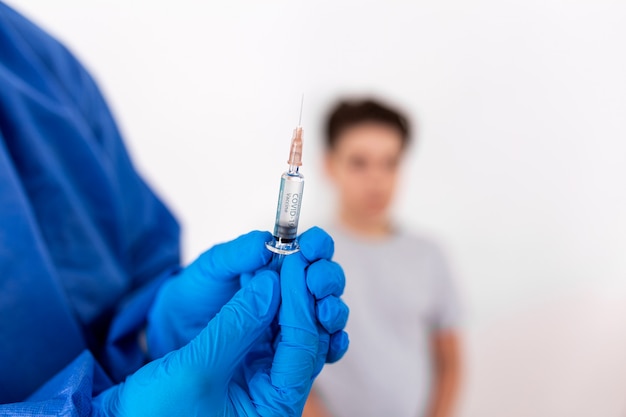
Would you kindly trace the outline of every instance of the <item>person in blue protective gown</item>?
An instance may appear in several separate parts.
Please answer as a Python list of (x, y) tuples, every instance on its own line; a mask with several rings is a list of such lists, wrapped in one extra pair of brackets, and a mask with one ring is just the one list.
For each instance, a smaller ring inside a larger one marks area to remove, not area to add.
[(325, 363), (338, 360), (347, 349), (347, 336), (343, 330), (349, 311), (340, 298), (345, 280), (341, 268), (332, 261), (333, 241), (322, 229), (313, 228), (301, 236), (301, 252), (287, 257), (279, 274), (266, 268), (271, 254), (263, 245), (271, 236), (265, 232), (253, 232), (211, 248), (185, 269), (179, 265), (179, 228), (175, 219), (135, 172), (110, 111), (92, 78), (64, 47), (24, 17), (0, 2), (0, 416), (56, 415), (89, 416), (300, 415), (312, 382)]

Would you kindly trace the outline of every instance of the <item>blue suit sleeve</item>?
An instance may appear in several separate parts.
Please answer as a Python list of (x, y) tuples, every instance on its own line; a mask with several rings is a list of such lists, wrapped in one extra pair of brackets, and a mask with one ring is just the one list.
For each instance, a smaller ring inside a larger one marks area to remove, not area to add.
[(71, 363), (34, 393), (24, 402), (0, 405), (0, 415), (5, 416), (90, 416), (92, 411), (91, 406), (92, 397), (98, 394), (112, 385), (111, 381), (95, 360), (89, 351), (85, 351)]
[(78, 117), (88, 130), (84, 138), (100, 151), (102, 162), (108, 169), (113, 189), (113, 197), (121, 213), (117, 225), (122, 232), (122, 237), (114, 250), (120, 250), (130, 281), (129, 290), (117, 306), (108, 325), (104, 350), (98, 356), (99, 361), (116, 382), (122, 381), (125, 376), (139, 368), (147, 358), (137, 342), (138, 333), (144, 328), (148, 310), (161, 284), (180, 269), (180, 228), (174, 217), (136, 171), (130, 158), (112, 113), (98, 86), (89, 73), (65, 47), (28, 22), (30, 31), (39, 32), (30, 45), (64, 90), (67, 99), (79, 113)]
[[(117, 280), (117, 288), (107, 288), (107, 282), (94, 274), (94, 280), (103, 286), (99, 300), (82, 297), (80, 290), (68, 295), (89, 348), (52, 377), (24, 402), (0, 405), (0, 416), (62, 415), (81, 416), (91, 415), (91, 398), (141, 367), (147, 359), (137, 339), (145, 324), (147, 313), (162, 283), (179, 269), (179, 228), (175, 219), (134, 169), (113, 117), (97, 85), (88, 73), (65, 48), (30, 22), (0, 2), (0, 19), (3, 24), (3, 36), (14, 36), (19, 42), (7, 44), (15, 48), (23, 48), (19, 62), (6, 62), (28, 87), (24, 89), (35, 97), (43, 97), (42, 102), (58, 102), (62, 120), (52, 119), (58, 115), (51, 110), (48, 127), (67, 127), (67, 132), (56, 129), (56, 134), (68, 140), (50, 155), (64, 154), (63, 168), (84, 205), (84, 209), (99, 240), (97, 245), (91, 245), (87, 234), (84, 242), (75, 242), (73, 246), (94, 251), (97, 259), (106, 259), (108, 270), (120, 273), (107, 275), (112, 280)], [(85, 167), (90, 165), (84, 160), (82, 166), (69, 163), (72, 158), (81, 160), (80, 151), (99, 165), (97, 175), (90, 176)], [(115, 295), (115, 305), (105, 305), (100, 312), (93, 308), (106, 295)], [(62, 245), (51, 245), (47, 248), (53, 263), (59, 257), (67, 254), (54, 252), (63, 250)], [(103, 194), (116, 210), (112, 215), (102, 207)], [(77, 131), (82, 142), (74, 146), (68, 144)], [(26, 378), (16, 369), (11, 378)], [(15, 156), (19, 153), (20, 142), (15, 140)], [(45, 145), (52, 147), (57, 143), (49, 139)], [(43, 92), (55, 95), (49, 100)], [(64, 360), (56, 370), (66, 364)], [(30, 111), (34, 107), (23, 106)]]
[(119, 382), (146, 362), (147, 357), (137, 341), (139, 332), (144, 328), (148, 311), (161, 284), (180, 269), (180, 228), (174, 217), (136, 171), (130, 158), (114, 118), (98, 86), (91, 76), (66, 48), (48, 36), (49, 46), (42, 42), (32, 44), (34, 48), (41, 48), (38, 52), (66, 91), (68, 99), (72, 101), (91, 132), (84, 137), (102, 152), (102, 163), (107, 165), (112, 178), (113, 196), (120, 210), (119, 227), (123, 234), (120, 246), (121, 257), (125, 260), (126, 270), (131, 281), (128, 292), (118, 305), (109, 323), (104, 349), (97, 358), (115, 382)]
[[(115, 384), (89, 351), (85, 350), (72, 362), (43, 385), (24, 402), (0, 405), (0, 416), (13, 416), (17, 417), (34, 416), (59, 416), (86, 417), (92, 415), (92, 399)], [(127, 301), (112, 323), (108, 344), (108, 360), (117, 373), (117, 377), (121, 379), (136, 370), (136, 364), (143, 364), (145, 360), (144, 352), (137, 347), (136, 333), (138, 328), (142, 327), (148, 310), (162, 282), (170, 277), (169, 270), (136, 293)], [(128, 358), (130, 351), (135, 356), (134, 361)]]
[[(120, 229), (124, 231), (124, 255), (131, 283), (129, 292), (118, 305), (109, 325), (104, 352), (97, 357), (115, 382), (119, 382), (146, 362), (146, 355), (137, 342), (138, 333), (144, 328), (148, 311), (162, 283), (180, 270), (179, 257), (179, 227), (174, 217), (135, 170), (113, 116), (99, 88), (90, 75), (70, 53), (66, 52), (52, 57), (49, 66), (60, 68), (59, 73), (69, 95), (76, 103), (93, 134), (88, 136), (102, 151), (110, 167), (117, 198), (122, 212)], [(63, 59), (71, 61), (74, 68), (67, 72), (68, 65)], [(57, 62), (59, 55), (63, 60)]]
[[(33, 96), (51, 96), (36, 100), (44, 101), (54, 101), (56, 106), (45, 116), (49, 118), (65, 118), (61, 121), (39, 118), (40, 129), (65, 129), (64, 134), (69, 137), (66, 143), (56, 138), (46, 137), (42, 139), (55, 152), (63, 155), (60, 163), (68, 180), (79, 193), (86, 210), (91, 217), (95, 217), (106, 244), (124, 266), (132, 281), (132, 289), (137, 289), (165, 270), (179, 263), (179, 225), (171, 213), (135, 169), (113, 115), (99, 87), (90, 74), (67, 48), (22, 16), (0, 2), (0, 23), (10, 26), (12, 39), (1, 40), (19, 44), (21, 55), (28, 58), (22, 63), (13, 63), (12, 71), (23, 74), (21, 82), (30, 84), (32, 90), (38, 90)], [(103, 207), (109, 208), (110, 201), (114, 202), (115, 214), (102, 213)], [(91, 163), (98, 164), (97, 175), (92, 172), (97, 170), (85, 166)], [(63, 108), (63, 114), (54, 113), (59, 108)], [(106, 223), (103, 219), (112, 220), (116, 223)], [(85, 142), (87, 146), (83, 146), (75, 141)], [(31, 67), (36, 67), (38, 71), (33, 73)], [(89, 194), (89, 187), (96, 188)]]

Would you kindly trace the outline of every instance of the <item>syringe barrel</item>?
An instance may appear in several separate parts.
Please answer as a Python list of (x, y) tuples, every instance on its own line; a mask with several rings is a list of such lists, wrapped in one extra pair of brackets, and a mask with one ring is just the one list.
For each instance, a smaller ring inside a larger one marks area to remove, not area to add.
[(298, 172), (285, 172), (281, 177), (280, 189), (276, 213), (274, 232), (275, 239), (288, 243), (296, 240), (304, 183), (304, 176)]

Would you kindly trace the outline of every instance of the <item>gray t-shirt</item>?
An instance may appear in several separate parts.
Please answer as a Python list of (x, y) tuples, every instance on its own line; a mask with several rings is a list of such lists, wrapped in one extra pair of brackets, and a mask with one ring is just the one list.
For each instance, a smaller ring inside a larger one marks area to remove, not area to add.
[(379, 240), (364, 240), (338, 228), (328, 228), (335, 241), (335, 260), (343, 266), (346, 276), (346, 288), (343, 298), (351, 309), (347, 328), (350, 338), (350, 347), (344, 358), (337, 363), (325, 367), (314, 386), (334, 417), (379, 417), (383, 416), (404, 417), (423, 416), (428, 405), (432, 385), (431, 334), (440, 330), (452, 329), (458, 325), (460, 313), (458, 299), (444, 256), (438, 246), (428, 239), (399, 233)]

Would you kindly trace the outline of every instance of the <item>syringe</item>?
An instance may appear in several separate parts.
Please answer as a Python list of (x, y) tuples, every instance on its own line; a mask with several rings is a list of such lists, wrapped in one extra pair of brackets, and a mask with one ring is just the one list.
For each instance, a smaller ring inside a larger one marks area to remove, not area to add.
[(298, 171), (302, 164), (303, 132), (301, 125), (302, 106), (301, 104), (300, 119), (298, 125), (294, 130), (289, 153), (288, 163), (289, 167), (287, 171), (282, 174), (281, 179), (273, 236), (273, 240), (266, 243), (266, 247), (274, 253), (272, 264), (273, 269), (279, 270), (284, 256), (300, 251), (297, 239), (297, 233), (304, 183), (304, 176)]

